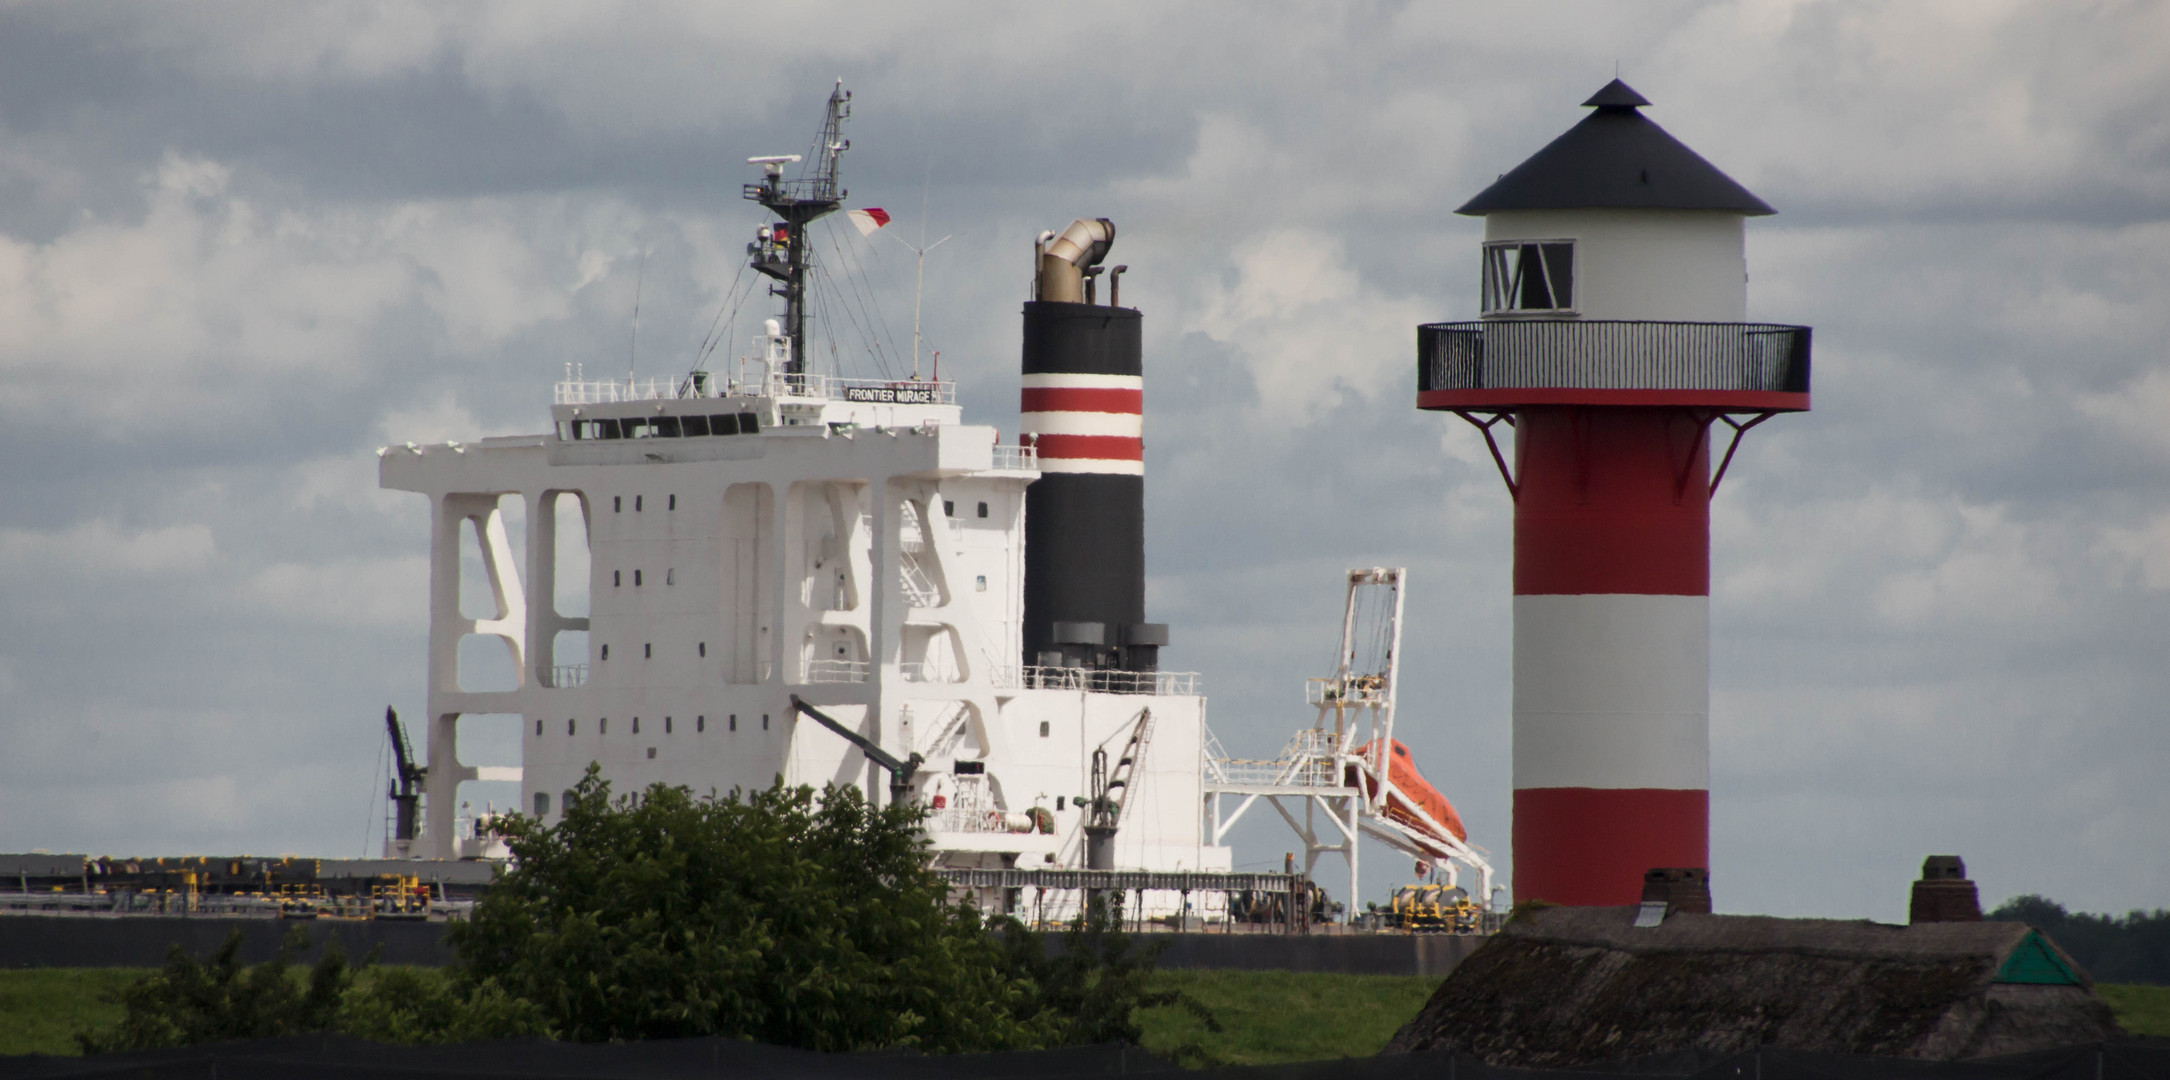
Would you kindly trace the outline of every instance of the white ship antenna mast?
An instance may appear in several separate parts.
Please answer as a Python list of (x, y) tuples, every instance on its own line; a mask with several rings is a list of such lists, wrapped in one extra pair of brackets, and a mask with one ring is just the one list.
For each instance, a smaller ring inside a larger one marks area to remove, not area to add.
[(635, 383), (635, 371), (637, 359), (637, 344), (640, 321), (640, 311), (642, 295), (644, 287), (645, 265), (647, 258), (647, 252), (643, 250), (636, 277), (636, 293), (632, 319), (631, 341), (629, 345), (628, 376), (628, 386), (629, 392)]

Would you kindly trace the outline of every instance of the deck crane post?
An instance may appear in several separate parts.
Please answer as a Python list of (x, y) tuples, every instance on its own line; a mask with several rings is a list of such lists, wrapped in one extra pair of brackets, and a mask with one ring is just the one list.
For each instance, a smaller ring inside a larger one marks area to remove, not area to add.
[(877, 743), (827, 715), (794, 694), (789, 699), (794, 710), (815, 720), (855, 746), (872, 762), (888, 771), (891, 775), (890, 794), (892, 804), (900, 805), (908, 799), (911, 780), (925, 760), (921, 754), (914, 752), (906, 759), (900, 760), (880, 747)]
[(411, 753), (405, 731), (393, 708), (388, 706), (385, 718), (394, 759), (394, 778), (387, 794), (394, 808), (392, 846), (399, 855), (406, 855), (416, 837), (422, 784), (428, 769), (416, 763)]
[(1115, 868), (1114, 841), (1134, 778), (1151, 738), (1152, 718), (1150, 709), (1142, 709), (1111, 775), (1108, 770), (1106, 748), (1095, 749), (1092, 759), (1090, 815), (1084, 827), (1086, 835), (1086, 869), (1110, 870)]

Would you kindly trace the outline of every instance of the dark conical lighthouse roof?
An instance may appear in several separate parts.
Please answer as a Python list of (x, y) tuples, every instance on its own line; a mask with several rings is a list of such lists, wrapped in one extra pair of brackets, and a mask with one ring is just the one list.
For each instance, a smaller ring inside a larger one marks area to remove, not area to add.
[(1583, 103), (1595, 111), (1456, 210), (1463, 215), (1485, 215), (1496, 211), (1604, 208), (1635, 208), (1726, 211), (1751, 216), (1774, 214), (1775, 210), (1639, 112), (1649, 101), (1616, 78)]

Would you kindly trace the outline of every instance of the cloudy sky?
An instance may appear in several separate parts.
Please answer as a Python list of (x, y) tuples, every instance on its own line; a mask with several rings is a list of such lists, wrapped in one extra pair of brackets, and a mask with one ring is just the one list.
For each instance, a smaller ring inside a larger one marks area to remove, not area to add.
[[(1306, 719), (1299, 676), (1330, 663), (1344, 566), (1411, 567), (1403, 737), (1504, 866), (1509, 825), (1509, 501), (1478, 440), (1460, 422), (1412, 408), (1413, 326), (1475, 314), (1478, 223), (1450, 210), (1580, 117), (1576, 103), (1618, 72), (1656, 104), (1647, 113), (1782, 211), (1750, 224), (1751, 318), (1816, 326), (1816, 410), (1755, 431), (1713, 509), (1713, 878), (1720, 910), (1900, 919), (1922, 855), (1960, 852), (1989, 900), (2036, 891), (2092, 911), (2170, 904), (2170, 364), (2170, 4), (2132, 2), (999, 5), (995, 4), (6, 4), (0, 22), (0, 850), (361, 854), (381, 836), (382, 707), (422, 708), (427, 527), (422, 499), (374, 489), (377, 445), (539, 429), (564, 365), (624, 366), (637, 282), (643, 307), (636, 364), (656, 375), (688, 368), (731, 286), (758, 210), (738, 198), (747, 155), (803, 150), (834, 78), (856, 92), (844, 175), (854, 204), (888, 207), (906, 239), (956, 237), (927, 258), (926, 335), (975, 418), (1015, 433), (1017, 326), (1035, 232), (1087, 215), (1117, 220), (1127, 299), (1147, 313), (1151, 609), (1175, 628), (1167, 664), (1204, 672), (1214, 727), (1232, 751), (1266, 754)], [(876, 375), (910, 363), (910, 253), (836, 231), (831, 262), (860, 265), (876, 312), (831, 336), (846, 372)], [(1239, 838), (1238, 864), (1277, 865), (1287, 837), (1263, 825)], [(1372, 849), (1367, 893), (1406, 875), (1400, 858)]]

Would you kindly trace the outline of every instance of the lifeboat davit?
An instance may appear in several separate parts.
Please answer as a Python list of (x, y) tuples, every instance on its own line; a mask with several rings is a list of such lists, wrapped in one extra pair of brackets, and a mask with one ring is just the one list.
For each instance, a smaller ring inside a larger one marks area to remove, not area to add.
[[(1388, 775), (1394, 787), (1449, 832), (1455, 841), (1466, 841), (1467, 830), (1449, 800), (1424, 779), (1404, 745), (1397, 740), (1391, 740)], [(1389, 797), (1384, 811), (1388, 817), (1421, 832), (1436, 833), (1436, 828)], [(1367, 795), (1375, 793), (1376, 782), (1357, 767), (1349, 766), (1344, 783), (1353, 787), (1361, 780)], [(1369, 759), (1376, 742), (1360, 745), (1352, 753)]]

